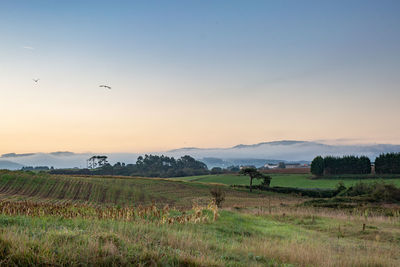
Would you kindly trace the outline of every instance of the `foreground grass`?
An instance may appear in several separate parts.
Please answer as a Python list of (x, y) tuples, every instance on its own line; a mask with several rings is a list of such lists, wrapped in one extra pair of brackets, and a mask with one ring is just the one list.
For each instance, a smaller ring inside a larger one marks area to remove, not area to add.
[[(338, 177), (331, 177), (328, 179), (311, 179), (311, 174), (267, 174), (272, 177), (271, 186), (291, 187), (304, 188), (334, 188), (339, 182), (343, 182), (346, 186), (350, 186), (355, 184), (360, 181), (367, 183), (375, 182), (380, 179), (375, 178), (367, 179), (353, 178), (336, 176)], [(176, 180), (196, 182), (209, 183), (219, 183), (229, 185), (237, 184), (238, 185), (248, 185), (249, 181), (249, 177), (233, 174), (223, 174), (219, 175), (214, 175), (194, 176), (178, 178), (170, 178)], [(400, 178), (396, 178), (392, 179), (385, 178), (384, 181), (388, 183), (392, 183), (400, 187)], [(252, 183), (257, 184), (261, 183), (261, 181), (255, 180)]]
[(218, 220), (214, 222), (195, 224), (165, 224), (125, 222), (106, 220), (65, 219), (54, 217), (33, 217), (0, 215), (0, 265), (140, 265), (187, 266), (370, 266), (399, 266), (400, 232), (399, 222), (372, 220), (368, 223), (368, 228), (362, 233), (358, 219), (349, 220), (338, 217), (321, 215), (313, 217), (306, 214), (296, 213), (282, 215), (279, 210), (270, 214), (256, 213), (247, 210), (242, 212), (234, 211), (222, 211)]

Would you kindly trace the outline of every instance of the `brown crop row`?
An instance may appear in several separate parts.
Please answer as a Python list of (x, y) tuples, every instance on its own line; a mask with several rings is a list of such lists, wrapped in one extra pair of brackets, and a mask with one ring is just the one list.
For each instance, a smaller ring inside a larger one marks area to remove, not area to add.
[(78, 218), (93, 219), (107, 219), (125, 221), (130, 221), (141, 220), (150, 222), (169, 223), (196, 223), (208, 221), (209, 217), (202, 211), (209, 210), (213, 213), (213, 220), (218, 219), (218, 208), (214, 203), (210, 203), (207, 207), (204, 207), (194, 204), (191, 211), (183, 212), (178, 216), (171, 215), (169, 206), (167, 205), (162, 208), (158, 208), (154, 203), (148, 206), (130, 207), (117, 207), (113, 206), (105, 207), (96, 207), (91, 205), (66, 203), (62, 204), (40, 203), (25, 201), (18, 202), (8, 201), (0, 201), (0, 214), (2, 214), (14, 216), (21, 215), (37, 217), (50, 216), (56, 216), (68, 219)]

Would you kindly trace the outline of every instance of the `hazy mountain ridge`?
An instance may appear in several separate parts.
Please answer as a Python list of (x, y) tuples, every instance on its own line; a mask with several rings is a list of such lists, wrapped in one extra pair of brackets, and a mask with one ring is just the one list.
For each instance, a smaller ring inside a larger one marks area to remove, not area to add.
[[(400, 152), (400, 145), (387, 144), (343, 145), (334, 145), (308, 141), (283, 140), (281, 141), (265, 142), (247, 145), (242, 144), (227, 148), (202, 148), (190, 147), (158, 152), (150, 152), (146, 154), (162, 155), (177, 157), (188, 155), (200, 160), (204, 160), (208, 167), (226, 167), (230, 165), (237, 165), (246, 164), (259, 166), (264, 162), (275, 163), (280, 161), (291, 162), (310, 162), (315, 156), (320, 155), (324, 156), (331, 155), (335, 156), (352, 155), (367, 155), (373, 162), (376, 156), (382, 153), (393, 152)], [(20, 154), (12, 153), (4, 154), (1, 158), (7, 158), (7, 161), (26, 166), (53, 166), (56, 168), (85, 168), (87, 159), (94, 155), (101, 154), (107, 155), (110, 163), (113, 164), (117, 162), (135, 163), (138, 156), (147, 153), (77, 153), (65, 151), (48, 153), (30, 153)]]
[(255, 147), (259, 147), (263, 145), (290, 145), (299, 144), (310, 143), (312, 142), (304, 141), (287, 140), (284, 140), (280, 141), (262, 142), (260, 143), (248, 145), (243, 144), (237, 145), (231, 148), (246, 148)]
[(3, 154), (2, 153), (1, 158), (8, 158), (19, 157), (23, 157), (35, 155), (35, 153), (24, 153), (20, 154), (14, 153), (5, 153), (7, 154)]
[(373, 160), (381, 153), (396, 152), (400, 152), (400, 145), (387, 144), (337, 145), (332, 145), (309, 141), (282, 140), (284, 141), (263, 142), (258, 144), (244, 145), (239, 145), (228, 148), (193, 149), (188, 150), (184, 149), (175, 149), (172, 154), (181, 155), (188, 153), (197, 158), (209, 157), (224, 158), (222, 159), (231, 158), (281, 159), (288, 161), (311, 161), (315, 156), (320, 155), (325, 156), (330, 155), (334, 156), (353, 155), (365, 155), (369, 157)]
[(5, 160), (0, 160), (0, 169), (17, 170), (21, 169), (24, 165), (19, 164), (11, 161)]

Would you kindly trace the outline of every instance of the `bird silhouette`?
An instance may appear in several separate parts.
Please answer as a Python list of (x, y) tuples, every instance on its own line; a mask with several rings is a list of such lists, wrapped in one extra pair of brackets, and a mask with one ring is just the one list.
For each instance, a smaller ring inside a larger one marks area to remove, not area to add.
[(32, 80), (36, 83), (39, 83), (37, 82), (41, 79), (34, 79)]
[(111, 90), (111, 87), (106, 85), (101, 85), (98, 87), (103, 87)]

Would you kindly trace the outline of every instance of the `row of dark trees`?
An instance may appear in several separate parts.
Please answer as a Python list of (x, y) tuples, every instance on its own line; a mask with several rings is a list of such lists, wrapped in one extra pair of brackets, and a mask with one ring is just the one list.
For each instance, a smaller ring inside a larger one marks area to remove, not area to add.
[(156, 177), (177, 177), (209, 174), (206, 164), (195, 159), (189, 156), (184, 156), (178, 159), (172, 157), (152, 155), (146, 155), (143, 157), (141, 156), (137, 158), (136, 164), (125, 164), (119, 162), (113, 165), (107, 163), (98, 168), (92, 169), (59, 169), (51, 170), (50, 173), (55, 174), (64, 174), (87, 175), (114, 175), (133, 176)]
[[(353, 156), (336, 157), (328, 156), (324, 158), (320, 156), (314, 158), (311, 164), (311, 173), (318, 176), (324, 175), (337, 174), (371, 174), (371, 163), (368, 157), (364, 156), (359, 157)], [(375, 159), (375, 173), (380, 174), (400, 174), (400, 153), (385, 153), (387, 154), (382, 154)]]
[(153, 177), (178, 177), (196, 175), (200, 175), (209, 174), (208, 169), (206, 164), (191, 157), (187, 155), (180, 158), (176, 160), (176, 159), (172, 157), (151, 155), (145, 155), (145, 157), (140, 156), (137, 160), (136, 165), (136, 171), (135, 175)]
[(375, 172), (378, 174), (400, 174), (400, 153), (385, 153), (387, 154), (382, 154), (378, 157), (375, 160)]
[(369, 158), (365, 156), (358, 157), (356, 156), (352, 156), (336, 157), (328, 156), (324, 158), (318, 155), (311, 163), (311, 170), (312, 174), (319, 176), (324, 175), (351, 174), (367, 174), (371, 173), (371, 163)]
[(47, 171), (51, 169), (55, 169), (53, 167), (43, 166), (25, 166), (21, 168), (21, 170), (26, 171)]

